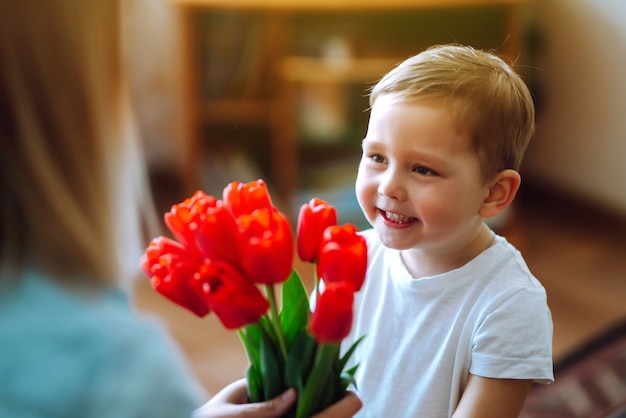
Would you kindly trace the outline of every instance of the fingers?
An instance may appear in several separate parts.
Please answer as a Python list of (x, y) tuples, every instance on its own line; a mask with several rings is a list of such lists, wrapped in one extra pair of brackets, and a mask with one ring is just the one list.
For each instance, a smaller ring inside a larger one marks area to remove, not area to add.
[(241, 379), (228, 385), (217, 393), (213, 398), (215, 402), (233, 404), (246, 404), (248, 401), (247, 388), (247, 384), (245, 379)]
[(361, 409), (362, 405), (361, 401), (354, 392), (348, 391), (345, 397), (339, 401), (311, 418), (348, 418), (352, 416)]
[(242, 414), (241, 417), (270, 418), (277, 418), (283, 416), (290, 408), (296, 399), (296, 390), (292, 388), (286, 391), (282, 394), (268, 401), (246, 405), (246, 410), (241, 410)]
[(246, 385), (245, 380), (232, 383), (223, 389), (208, 402), (200, 408), (194, 412), (193, 418), (278, 418), (284, 416), (296, 399), (296, 393), (294, 389), (289, 389), (282, 394), (268, 401), (257, 403), (247, 403)]
[[(282, 394), (268, 401), (256, 403), (247, 403), (247, 388), (245, 378), (232, 383), (223, 389), (208, 402), (194, 413), (194, 418), (230, 418), (234, 417), (245, 418), (278, 418), (284, 416), (293, 405), (297, 396), (294, 388), (289, 389)], [(354, 392), (348, 391), (345, 397), (336, 403), (311, 418), (350, 418), (362, 408), (362, 402)]]

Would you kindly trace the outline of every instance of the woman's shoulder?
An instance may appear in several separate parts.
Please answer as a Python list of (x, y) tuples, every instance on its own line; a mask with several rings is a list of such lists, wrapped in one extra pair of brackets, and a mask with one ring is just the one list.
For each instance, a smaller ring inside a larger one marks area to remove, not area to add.
[(113, 341), (120, 339), (155, 338), (157, 333), (157, 327), (140, 318), (133, 309), (129, 295), (120, 289), (111, 288), (96, 292), (77, 289), (59, 284), (43, 275), (29, 273), (13, 285), (4, 288), (0, 300), (0, 328), (9, 333), (13, 328), (18, 334), (32, 338), (38, 335), (42, 337), (79, 338), (84, 344), (93, 339), (97, 341), (103, 339)]
[[(161, 394), (166, 401), (175, 397), (189, 408), (197, 395), (195, 382), (189, 373), (183, 355), (162, 326), (155, 321), (148, 321), (133, 310), (129, 297), (120, 290), (112, 289), (96, 296), (88, 296), (69, 291), (43, 278), (29, 278), (3, 296), (0, 306), (0, 345), (3, 355), (0, 359), (0, 374), (17, 383), (10, 388), (12, 400), (22, 399), (27, 403), (49, 405), (55, 403), (53, 394), (61, 389), (65, 404), (77, 403), (90, 408), (113, 402), (122, 404), (126, 395), (148, 402), (148, 398)], [(173, 389), (173, 394), (161, 393), (160, 387)], [(172, 384), (181, 385), (177, 390)]]

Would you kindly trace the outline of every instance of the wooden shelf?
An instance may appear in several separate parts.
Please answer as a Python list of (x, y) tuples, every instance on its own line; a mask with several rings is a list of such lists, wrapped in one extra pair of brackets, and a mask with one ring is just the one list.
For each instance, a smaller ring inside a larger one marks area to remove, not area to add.
[(381, 10), (435, 8), (443, 8), (500, 5), (511, 5), (528, 3), (528, 0), (169, 0), (174, 4), (182, 6), (191, 6), (207, 8), (236, 8), (250, 10), (318, 10)]
[(375, 82), (396, 65), (401, 62), (403, 58), (394, 59), (388, 58), (362, 58), (328, 59), (309, 57), (298, 57), (292, 56), (283, 58), (278, 67), (279, 76), (283, 82), (300, 82), (304, 83), (321, 82), (346, 83), (360, 83)]
[[(267, 129), (270, 136), (270, 178), (282, 200), (289, 201), (298, 191), (301, 166), (298, 156), (302, 133), (298, 118), (303, 90), (320, 95), (331, 89), (347, 91), (355, 85), (361, 85), (363, 92), (387, 72), (422, 46), (412, 36), (417, 33), (427, 45), (433, 44), (429, 34), (439, 31), (447, 32), (433, 37), (445, 41), (449, 36), (462, 43), (480, 29), (466, 17), (466, 12), (487, 13), (492, 24), (484, 25), (489, 38), (478, 41), (514, 60), (520, 54), (523, 24), (522, 6), (531, 0), (169, 0), (179, 13), (185, 37), (183, 64), (185, 68), (188, 136), (185, 157), (185, 183), (198, 186), (203, 142), (210, 142), (202, 128), (230, 125)], [(348, 46), (345, 58), (325, 58), (322, 46), (333, 35), (346, 40)], [(454, 15), (458, 23), (450, 33), (430, 21), (428, 15), (440, 20), (445, 15)], [(221, 46), (222, 27), (228, 29), (230, 34)], [(397, 28), (390, 20), (399, 17), (402, 22)], [(372, 22), (380, 22), (384, 15), (383, 23), (371, 30)], [(410, 21), (410, 16), (423, 16), (421, 21)], [(353, 106), (356, 99), (346, 100), (347, 106)], [(218, 67), (200, 68), (208, 62)], [(207, 16), (215, 20), (202, 21), (198, 19)], [(351, 17), (350, 25), (342, 17)], [(233, 66), (233, 74), (224, 74)], [(216, 49), (223, 54), (209, 54)], [(363, 28), (357, 28), (361, 21), (365, 22)], [(240, 43), (228, 44), (232, 39)]]
[(257, 125), (262, 125), (266, 124), (271, 111), (272, 102), (268, 100), (206, 100), (201, 102), (201, 116), (203, 123), (212, 124), (232, 124)]

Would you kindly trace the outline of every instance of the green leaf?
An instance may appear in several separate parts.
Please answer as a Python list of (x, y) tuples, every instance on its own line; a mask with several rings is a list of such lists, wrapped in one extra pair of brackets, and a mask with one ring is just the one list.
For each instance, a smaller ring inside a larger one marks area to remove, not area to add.
[(304, 384), (308, 377), (312, 368), (317, 345), (316, 340), (303, 329), (297, 336), (293, 344), (288, 356), (285, 367), (285, 383), (287, 387), (294, 387), (298, 389), (298, 393), (302, 391)]
[(253, 364), (249, 364), (246, 370), (246, 376), (248, 391), (248, 397), (250, 402), (254, 403), (259, 402), (263, 400), (262, 396), (261, 387), (260, 377), (257, 369)]
[(282, 307), (280, 314), (280, 320), (288, 350), (293, 345), (297, 337), (302, 330), (306, 329), (310, 312), (308, 295), (300, 277), (294, 268), (289, 278), (282, 286), (282, 299), (281, 303)]
[(344, 355), (339, 360), (337, 364), (337, 369), (341, 371), (342, 370), (343, 370), (349, 359), (352, 355), (356, 349), (357, 347), (362, 341), (365, 337), (366, 336), (361, 336), (360, 338), (356, 340)]
[(342, 372), (342, 375), (346, 374), (344, 375), (354, 376), (359, 366), (358, 364), (351, 368)]
[(343, 392), (338, 394), (337, 389), (340, 386), (339, 377), (334, 370), (331, 375), (322, 386), (320, 393), (319, 407), (324, 408), (333, 404), (343, 396)]
[(267, 336), (265, 336), (261, 339), (260, 354), (260, 378), (263, 387), (264, 399), (268, 400), (277, 396), (285, 389), (282, 379), (283, 373), (282, 374), (283, 367), (279, 360), (280, 356), (277, 355), (277, 348)]
[(260, 331), (265, 333), (271, 340), (275, 342), (277, 338), (274, 328), (272, 325), (270, 317), (267, 315), (265, 315), (260, 318), (258, 322)]
[(334, 380), (337, 376), (333, 376), (333, 367), (336, 363), (339, 355), (339, 344), (321, 344), (318, 348), (315, 357), (315, 361), (310, 375), (302, 390), (298, 401), (297, 414), (297, 418), (307, 418), (322, 410), (329, 405), (323, 403), (328, 397), (324, 391), (331, 385), (330, 381)]
[(346, 391), (348, 387), (352, 384), (356, 389), (357, 387), (356, 382), (354, 377), (356, 372), (358, 368), (358, 365), (355, 365), (355, 366), (347, 370), (342, 372), (340, 376), (340, 386), (343, 391)]
[(239, 336), (249, 361), (252, 364), (258, 369), (260, 361), (260, 354), (259, 349), (263, 336), (263, 332), (258, 323), (257, 323), (246, 326), (243, 330), (239, 330)]

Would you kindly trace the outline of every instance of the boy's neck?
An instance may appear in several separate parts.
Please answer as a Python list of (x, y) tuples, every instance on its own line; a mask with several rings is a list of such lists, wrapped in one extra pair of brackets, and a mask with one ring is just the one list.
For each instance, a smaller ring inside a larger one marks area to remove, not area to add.
[(461, 267), (469, 262), (495, 243), (495, 234), (485, 225), (483, 225), (473, 240), (467, 245), (457, 251), (449, 253), (434, 253), (428, 250), (420, 249), (415, 249), (401, 250), (400, 255), (403, 263), (413, 278), (417, 279), (425, 277), (430, 277), (450, 271)]

